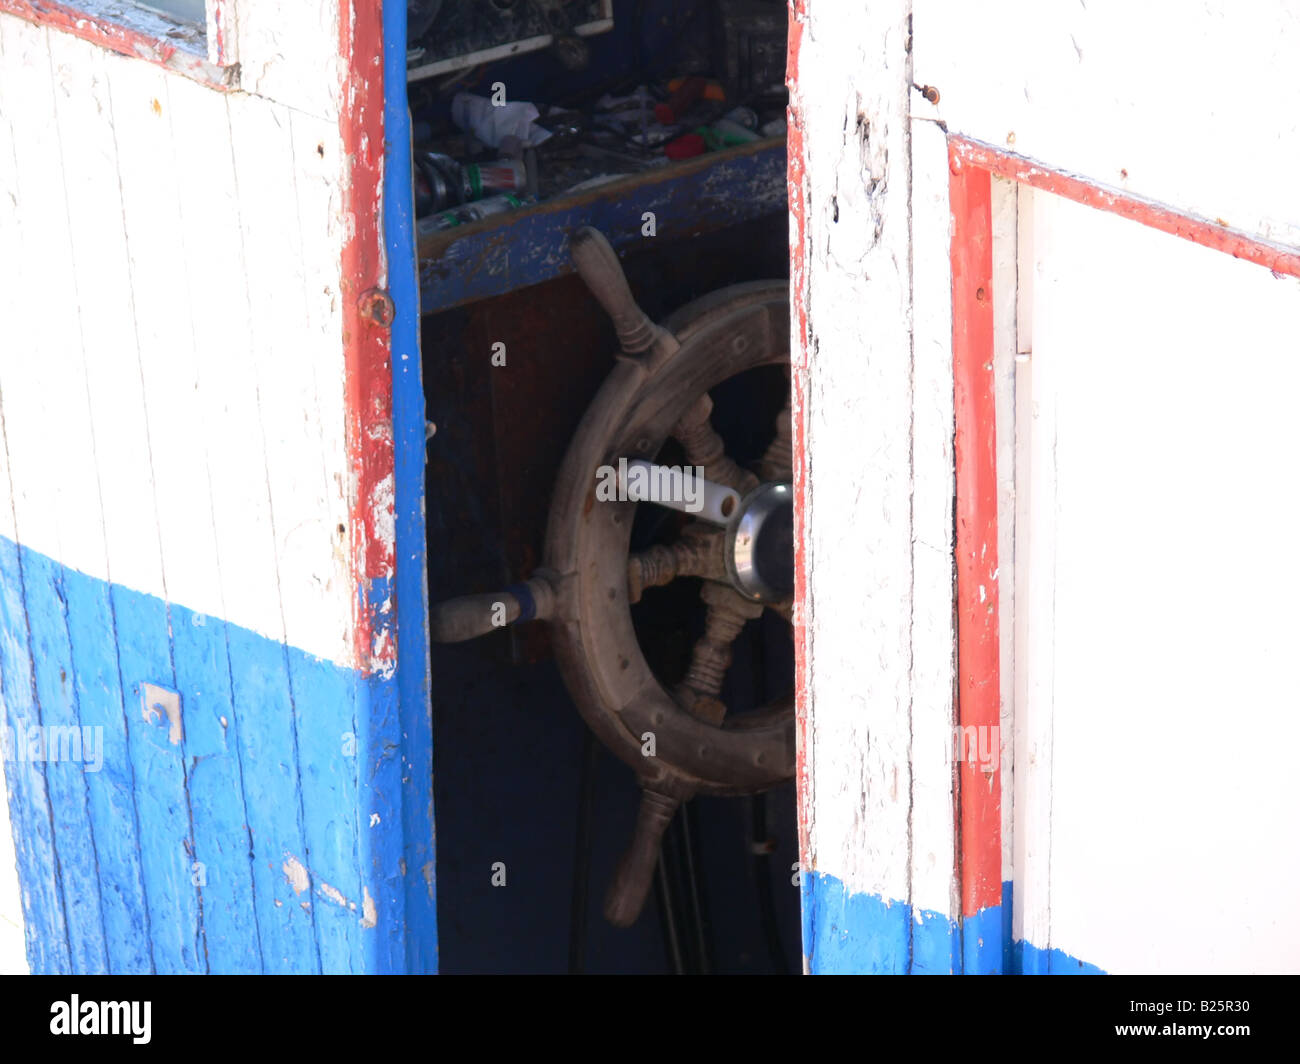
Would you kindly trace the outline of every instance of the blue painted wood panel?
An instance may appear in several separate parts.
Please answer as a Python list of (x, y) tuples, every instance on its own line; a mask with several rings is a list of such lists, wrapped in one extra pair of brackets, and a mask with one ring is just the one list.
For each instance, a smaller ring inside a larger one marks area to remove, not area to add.
[(406, 868), (403, 907), (406, 932), (404, 965), (409, 972), (436, 972), (438, 967), (435, 879), (432, 737), (425, 491), (426, 419), (419, 337), (421, 306), (416, 266), (410, 118), (406, 93), (386, 90), (405, 83), (407, 10), (405, 0), (384, 0), (386, 162), (384, 180), (384, 228), (389, 267), (389, 290), (396, 311), (391, 331), (395, 468), (395, 586), (398, 662), (397, 683), (402, 823)]
[(33, 970), (61, 974), (72, 970), (62, 894), (62, 881), (53, 839), (51, 804), (46, 782), (45, 761), (30, 759), (28, 738), (34, 728), (38, 735), (41, 724), (35, 690), (27, 619), (22, 590), (25, 581), (20, 551), (13, 542), (0, 536), (0, 691), (3, 695), (6, 755), (5, 773), (19, 876), (23, 887), (22, 896), (28, 959)]
[[(433, 835), (421, 835), (408, 853), (404, 825), (431, 816), (427, 777), (418, 807), (407, 810), (407, 793), (420, 797), (419, 781), (409, 779), (410, 741), (403, 733), (396, 675), (366, 675), (185, 607), (89, 577), (0, 536), (0, 679), (6, 723), (15, 735), (76, 724), (97, 733), (78, 759), (10, 758), (5, 767), (24, 899), (29, 962), (37, 972), (394, 972), (407, 970), (408, 956), (436, 960), (431, 923), (413, 946), (405, 913), (411, 854), (428, 854)], [(184, 738), (173, 743), (166, 715), (145, 719), (144, 684), (179, 694)], [(419, 891), (427, 898), (430, 885), (418, 870)]]

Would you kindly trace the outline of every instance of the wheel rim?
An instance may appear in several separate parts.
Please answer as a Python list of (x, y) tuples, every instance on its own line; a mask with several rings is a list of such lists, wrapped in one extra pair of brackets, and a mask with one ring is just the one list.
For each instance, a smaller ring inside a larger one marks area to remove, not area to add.
[[(761, 366), (789, 364), (788, 288), (783, 281), (722, 289), (676, 312), (664, 325), (678, 338), (679, 351), (652, 368), (639, 358), (620, 356), (577, 430), (560, 471), (548, 526), (546, 560), (557, 587), (557, 610), (552, 619), (557, 659), (580, 713), (605, 744), (633, 768), (644, 784), (668, 793), (752, 793), (788, 780), (794, 773), (794, 730), (792, 698), (716, 725), (687, 711), (654, 673), (641, 648), (632, 620), (628, 583), (628, 552), (636, 503), (596, 501), (596, 470), (623, 457), (653, 459), (695, 404), (725, 380)], [(751, 490), (760, 480), (746, 471), (720, 469), (716, 464), (707, 467), (706, 476), (737, 476)], [(788, 463), (788, 434), (779, 433), (768, 457)], [(655, 757), (642, 756), (646, 733), (653, 734)]]

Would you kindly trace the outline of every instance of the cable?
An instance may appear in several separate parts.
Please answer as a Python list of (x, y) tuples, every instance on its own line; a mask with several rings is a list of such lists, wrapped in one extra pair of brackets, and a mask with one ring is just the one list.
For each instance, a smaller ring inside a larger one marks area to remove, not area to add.
[(789, 975), (790, 971), (776, 918), (775, 903), (770, 865), (771, 841), (768, 837), (766, 810), (766, 795), (761, 793), (751, 797), (752, 852), (754, 856), (754, 870), (760, 919), (769, 956), (776, 974)]
[(573, 866), (568, 953), (568, 973), (581, 975), (584, 970), (588, 915), (591, 845), (598, 747), (591, 729), (584, 726), (579, 782), (578, 811)]
[(696, 974), (712, 974), (714, 964), (708, 928), (708, 920), (704, 908), (696, 869), (697, 861), (695, 838), (695, 817), (694, 802), (685, 802), (679, 814), (687, 887), (687, 896), (691, 921), (691, 931), (696, 953)]
[(685, 969), (670, 881), (666, 864), (666, 853), (661, 849), (660, 859), (657, 863), (655, 877), (655, 892), (661, 927), (664, 935), (666, 953), (669, 967), (673, 974), (681, 975), (685, 973)]

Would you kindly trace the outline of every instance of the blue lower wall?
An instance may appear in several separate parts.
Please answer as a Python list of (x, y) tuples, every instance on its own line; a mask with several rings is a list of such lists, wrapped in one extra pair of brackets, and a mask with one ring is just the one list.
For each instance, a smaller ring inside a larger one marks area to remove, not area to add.
[(822, 974), (1105, 974), (1100, 968), (1051, 949), (1041, 949), (1025, 942), (1013, 941), (1011, 933), (1012, 883), (1003, 883), (1002, 902), (960, 922), (929, 910), (914, 910), (909, 904), (874, 895), (849, 892), (837, 877), (815, 871), (802, 876), (803, 948), (809, 972)]
[[(35, 972), (387, 972), (408, 970), (412, 957), (436, 958), (432, 916), (406, 921), (406, 898), (412, 891), (431, 900), (431, 832), (407, 844), (403, 806), (417, 801), (416, 824), (429, 814), (432, 780), (408, 776), (396, 678), (382, 678), (335, 665), (230, 623), (90, 577), (0, 536), (0, 689), (10, 746), (5, 767), (23, 897), (29, 961)], [(79, 760), (31, 759), (23, 739), (51, 734), (37, 729), (74, 726), (102, 739), (102, 762), (95, 771), (85, 747)], [(181, 744), (171, 743), (166, 718), (144, 719), (141, 684), (179, 692), (184, 734)]]

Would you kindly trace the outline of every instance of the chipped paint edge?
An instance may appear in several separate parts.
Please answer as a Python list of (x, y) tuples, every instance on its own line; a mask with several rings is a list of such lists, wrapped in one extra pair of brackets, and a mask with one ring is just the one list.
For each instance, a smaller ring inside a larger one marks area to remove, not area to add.
[[(167, 40), (161, 33), (166, 21), (146, 12), (136, 12), (138, 26), (131, 24), (118, 13), (110, 19), (107, 12), (99, 15), (89, 3), (81, 4), (81, 9), (49, 0), (0, 0), (0, 12), (11, 14), (27, 21), (73, 35), (121, 55), (141, 59), (220, 90), (233, 90), (239, 88), (239, 70), (232, 60), (227, 63), (221, 50), (208, 47), (206, 55), (187, 50)], [(217, 0), (219, 7), (228, 8), (229, 0)]]

